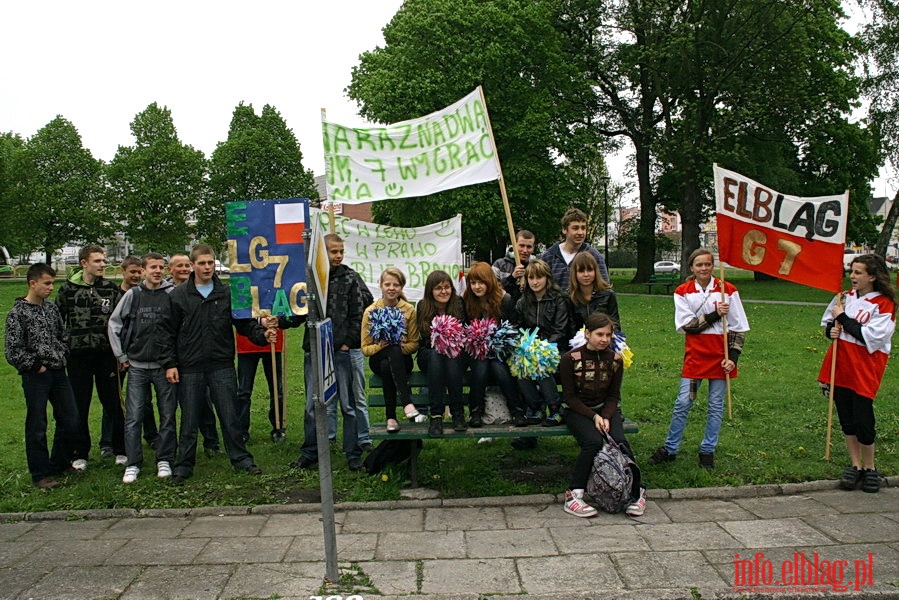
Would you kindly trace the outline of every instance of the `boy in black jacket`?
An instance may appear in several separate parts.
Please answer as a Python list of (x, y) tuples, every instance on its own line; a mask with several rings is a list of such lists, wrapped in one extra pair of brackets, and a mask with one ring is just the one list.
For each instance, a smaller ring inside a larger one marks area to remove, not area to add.
[(236, 407), (237, 383), (234, 363), (235, 357), (234, 327), (257, 345), (264, 346), (276, 339), (276, 330), (267, 330), (253, 319), (231, 319), (230, 287), (215, 276), (215, 254), (210, 246), (201, 243), (190, 252), (194, 270), (187, 282), (175, 289), (170, 296), (172, 304), (172, 324), (176, 337), (175, 350), (177, 366), (166, 370), (167, 381), (177, 384), (176, 391), (181, 413), (181, 430), (179, 440), (179, 456), (173, 470), (172, 483), (180, 483), (192, 475), (196, 459), (196, 449), (199, 410), (205, 399), (207, 386), (220, 421), (226, 450), (233, 467), (256, 475), (262, 472), (255, 463), (242, 438)]
[[(29, 292), (25, 297), (17, 299), (6, 319), (5, 357), (21, 376), (26, 405), (25, 434), (25, 449), (28, 466), (34, 485), (44, 490), (60, 485), (54, 476), (67, 470), (72, 456), (77, 428), (77, 410), (73, 393), (65, 369), (68, 353), (66, 334), (58, 308), (53, 303), (46, 300), (53, 291), (55, 272), (48, 264), (36, 263), (28, 269), (27, 276)], [(52, 450), (48, 452), (46, 435), (47, 429), (47, 401), (52, 405), (56, 426)]]

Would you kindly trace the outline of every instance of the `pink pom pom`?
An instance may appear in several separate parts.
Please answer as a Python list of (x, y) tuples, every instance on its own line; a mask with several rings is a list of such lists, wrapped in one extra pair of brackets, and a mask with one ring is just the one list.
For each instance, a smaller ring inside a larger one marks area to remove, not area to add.
[(431, 344), (434, 350), (440, 354), (451, 358), (455, 358), (459, 356), (462, 350), (464, 341), (464, 330), (459, 320), (455, 317), (448, 315), (438, 315), (433, 318), (431, 325)]
[(488, 358), (490, 349), (490, 341), (497, 327), (496, 320), (489, 318), (475, 319), (465, 327), (465, 350), (470, 356), (476, 360), (483, 360)]

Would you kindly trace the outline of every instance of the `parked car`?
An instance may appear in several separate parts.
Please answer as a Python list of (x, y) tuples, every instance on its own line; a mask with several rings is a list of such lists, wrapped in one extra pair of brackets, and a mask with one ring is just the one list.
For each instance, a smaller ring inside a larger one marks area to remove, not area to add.
[(655, 262), (653, 267), (655, 273), (680, 273), (680, 266), (678, 263), (671, 261), (659, 261)]
[(220, 260), (216, 259), (215, 262), (215, 272), (221, 274), (229, 274), (230, 270), (229, 266), (222, 264)]

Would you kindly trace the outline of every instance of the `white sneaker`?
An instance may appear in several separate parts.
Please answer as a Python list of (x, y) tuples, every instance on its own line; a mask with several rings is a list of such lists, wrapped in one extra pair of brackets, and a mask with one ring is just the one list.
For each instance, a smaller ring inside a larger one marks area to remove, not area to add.
[(136, 466), (128, 466), (125, 471), (122, 481), (126, 484), (134, 483), (138, 477), (140, 471), (140, 467)]
[(127, 465), (128, 459), (126, 455), (117, 455), (115, 458), (115, 464), (118, 465)]
[(82, 472), (86, 471), (88, 464), (86, 459), (77, 459), (72, 462), (71, 466), (74, 470)]
[(167, 461), (159, 461), (157, 464), (157, 477), (163, 479), (168, 478), (172, 476), (172, 471), (170, 463)]
[(646, 489), (641, 487), (639, 498), (634, 502), (628, 505), (625, 512), (627, 516), (635, 517), (644, 515), (646, 503)]
[(583, 492), (575, 493), (570, 490), (566, 492), (566, 500), (562, 510), (575, 516), (585, 518), (593, 517), (597, 514), (597, 510), (588, 504), (583, 499)]

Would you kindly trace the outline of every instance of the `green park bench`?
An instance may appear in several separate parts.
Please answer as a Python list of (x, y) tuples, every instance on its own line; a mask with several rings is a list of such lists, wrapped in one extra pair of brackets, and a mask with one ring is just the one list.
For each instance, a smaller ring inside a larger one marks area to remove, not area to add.
[[(371, 440), (426, 440), (465, 439), (477, 441), (481, 438), (533, 438), (563, 436), (572, 436), (566, 424), (549, 427), (538, 425), (532, 425), (525, 427), (517, 427), (508, 423), (483, 426), (479, 428), (469, 428), (464, 432), (454, 432), (449, 424), (445, 423), (443, 437), (433, 438), (428, 435), (428, 421), (414, 423), (400, 418), (400, 432), (390, 433), (386, 432), (386, 423), (371, 423), (370, 432)], [(410, 386), (412, 390), (412, 401), (422, 415), (428, 415), (429, 401), (426, 391), (422, 389), (427, 387), (426, 374), (415, 370), (410, 376)], [(384, 407), (383, 385), (380, 375), (372, 374), (369, 381), (367, 400), (369, 407)], [(418, 487), (418, 457), (420, 450), (418, 444), (413, 444), (413, 449), (409, 460), (410, 478), (412, 487)], [(624, 422), (624, 432), (630, 434), (637, 433), (639, 429), (638, 424), (625, 417)], [(463, 376), (463, 397), (467, 407), (469, 372)], [(400, 405), (398, 412), (403, 411)]]
[(671, 294), (671, 287), (676, 287), (681, 282), (679, 273), (655, 273), (650, 276), (649, 281), (644, 284), (647, 288), (647, 294), (653, 294), (656, 287), (664, 287), (666, 294)]

